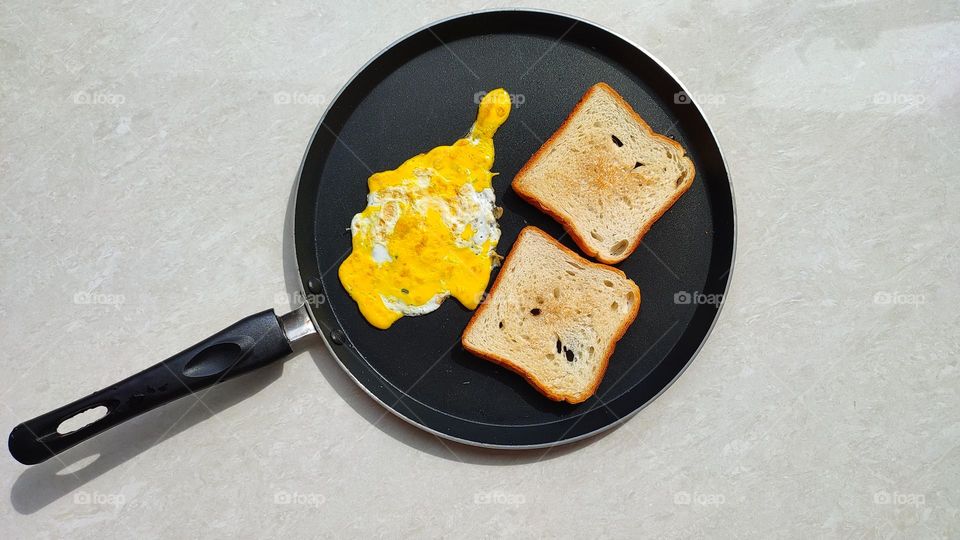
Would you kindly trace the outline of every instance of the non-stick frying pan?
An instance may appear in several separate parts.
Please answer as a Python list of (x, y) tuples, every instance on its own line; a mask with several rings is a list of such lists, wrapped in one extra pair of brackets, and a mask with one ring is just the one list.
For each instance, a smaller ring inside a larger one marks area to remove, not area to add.
[[(305, 305), (279, 318), (271, 309), (251, 316), (156, 365), (100, 391), (17, 426), (9, 436), (9, 449), (24, 464), (36, 464), (124, 421), (170, 401), (279, 360), (291, 353), (291, 343), (319, 332), (333, 356), (364, 390), (396, 415), (436, 435), (474, 445), (503, 448), (540, 447), (575, 441), (620, 423), (664, 391), (692, 360), (712, 327), (729, 280), (735, 241), (735, 216), (731, 186), (719, 146), (695, 100), (662, 64), (628, 40), (586, 21), (552, 12), (510, 10), (473, 13), (440, 21), (400, 39), (364, 66), (334, 99), (319, 123), (301, 164), (295, 206), (294, 243)], [(513, 96), (514, 112), (496, 135), (495, 192), (502, 207), (500, 253), (506, 254), (523, 225), (535, 224), (575, 249), (558, 224), (517, 197), (508, 186), (512, 177), (558, 126), (587, 88), (600, 80), (616, 88), (655, 130), (675, 138), (689, 151), (698, 172), (692, 187), (651, 229), (636, 252), (618, 266), (644, 291), (640, 314), (616, 348), (596, 396), (577, 406), (546, 400), (516, 374), (466, 353), (458, 341), (471, 313), (451, 299), (429, 316), (403, 318), (385, 332), (368, 325), (338, 281), (336, 269), (351, 248), (350, 219), (365, 206), (367, 178), (374, 171), (391, 169), (412, 155), (458, 139), (473, 121), (481, 93), (502, 86)], [(61, 422), (102, 405), (107, 415), (70, 433), (58, 433)]]

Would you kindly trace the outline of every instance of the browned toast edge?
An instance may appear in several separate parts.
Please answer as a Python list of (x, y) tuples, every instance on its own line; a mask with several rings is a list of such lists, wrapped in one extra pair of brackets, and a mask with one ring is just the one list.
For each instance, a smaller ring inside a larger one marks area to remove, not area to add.
[[(588, 89), (575, 106), (561, 125), (527, 162), (516, 175), (511, 183), (513, 190), (525, 200), (560, 223), (583, 252), (603, 263), (614, 264), (621, 262), (635, 251), (643, 237), (657, 220), (689, 189), (696, 173), (692, 160), (688, 157), (685, 149), (677, 141), (653, 131), (649, 126), (620, 94), (604, 82), (599, 82)], [(605, 258), (589, 247), (586, 240), (564, 216), (533, 195), (523, 190), (519, 183), (530, 168), (538, 162), (542, 155), (567, 129), (571, 121), (594, 92), (604, 89), (652, 136), (665, 142), (676, 148), (690, 164), (689, 173), (679, 188), (654, 216), (643, 225), (628, 249), (618, 258)]]
[(477, 309), (466, 326), (461, 337), (461, 343), (466, 350), (481, 358), (498, 364), (520, 375), (539, 392), (549, 398), (556, 401), (565, 401), (572, 404), (581, 403), (594, 394), (605, 374), (610, 357), (613, 353), (616, 345), (637, 317), (642, 298), (640, 288), (620, 269), (588, 260), (563, 245), (547, 233), (534, 226), (526, 226), (521, 231), (506, 258), (487, 296), (488, 299), (493, 296), (515, 253), (514, 248), (526, 234), (539, 234), (568, 254), (572, 255), (586, 264), (619, 273), (622, 277), (632, 284), (637, 296), (637, 300), (633, 311), (615, 333), (607, 353), (601, 360), (601, 366), (593, 386), (583, 393), (576, 395), (563, 395), (552, 392), (549, 388), (543, 386), (530, 374), (507, 358), (492, 354), (488, 354), (471, 347), (466, 341), (466, 336), (471, 330), (474, 323), (486, 309), (488, 303), (486, 298)]

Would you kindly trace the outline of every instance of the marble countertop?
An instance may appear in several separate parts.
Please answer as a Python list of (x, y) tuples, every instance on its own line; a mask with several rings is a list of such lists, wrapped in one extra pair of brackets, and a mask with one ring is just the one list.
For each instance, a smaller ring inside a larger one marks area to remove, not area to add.
[[(554, 451), (516, 453), (449, 446), (395, 418), (361, 392), (317, 345), (276, 369), (227, 383), (200, 402), (189, 398), (145, 415), (32, 469), (1, 457), (0, 538), (213, 538), (409, 537), (884, 537), (960, 537), (960, 326), (958, 269), (960, 132), (960, 12), (954, 2), (831, 1), (595, 2), (556, 0), (532, 4), (597, 21), (649, 49), (700, 98), (726, 154), (736, 190), (739, 236), (733, 281), (718, 323), (696, 361), (667, 392), (618, 430)], [(429, 21), (501, 2), (379, 2), (362, 8), (347, 2), (222, 3), (176, 0), (165, 2), (3, 2), (0, 11), (0, 355), (0, 423), (5, 429), (147, 366), (251, 312), (289, 306), (290, 255), (283, 236), (290, 191), (305, 146), (325, 103), (366, 60), (392, 41)], [(279, 104), (277, 91), (313, 97)]]

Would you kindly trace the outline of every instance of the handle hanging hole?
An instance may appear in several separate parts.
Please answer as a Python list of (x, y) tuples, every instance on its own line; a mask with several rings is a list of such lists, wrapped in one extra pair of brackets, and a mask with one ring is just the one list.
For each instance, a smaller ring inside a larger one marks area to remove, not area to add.
[(61, 435), (65, 435), (79, 430), (105, 417), (109, 411), (107, 406), (100, 406), (94, 407), (81, 412), (61, 422), (57, 428), (57, 433)]

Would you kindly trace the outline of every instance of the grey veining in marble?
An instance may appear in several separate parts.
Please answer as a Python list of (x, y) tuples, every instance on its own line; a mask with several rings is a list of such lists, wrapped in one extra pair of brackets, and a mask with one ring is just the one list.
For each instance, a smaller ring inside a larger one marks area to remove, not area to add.
[[(621, 428), (586, 442), (548, 452), (516, 454), (450, 446), (393, 418), (356, 388), (318, 345), (279, 367), (149, 413), (49, 463), (29, 469), (0, 456), (0, 538), (188, 538), (418, 537), (929, 538), (960, 536), (960, 290), (958, 244), (960, 233), (960, 7), (953, 1), (879, 1), (765, 2), (758, 0), (581, 2), (554, 0), (535, 4), (593, 19), (644, 46), (672, 69), (702, 103), (725, 150), (736, 190), (740, 236), (734, 278), (720, 320), (695, 363), (664, 395)], [(43, 2), (18, 0), (0, 3), (0, 425), (5, 429), (144, 367), (265, 305), (288, 309), (292, 262), (285, 232), (291, 186), (303, 151), (323, 107), (360, 65), (394, 39), (434, 19), (502, 2), (197, 2)]]

